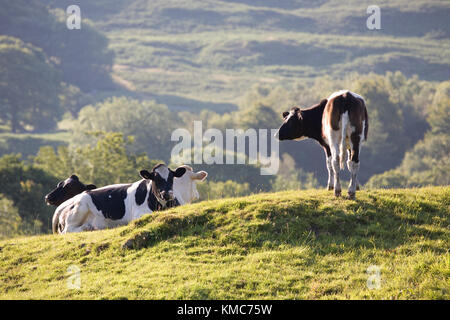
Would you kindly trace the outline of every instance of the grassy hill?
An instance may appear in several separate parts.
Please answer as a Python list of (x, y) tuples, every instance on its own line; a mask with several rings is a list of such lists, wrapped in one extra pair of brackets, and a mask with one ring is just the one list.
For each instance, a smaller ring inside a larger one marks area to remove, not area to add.
[[(264, 299), (268, 298), (283, 299), (450, 299), (450, 293), (450, 233), (449, 229), (450, 189), (434, 187), (420, 189), (360, 191), (356, 201), (334, 198), (330, 192), (317, 190), (285, 192), (214, 201), (206, 201), (150, 215), (125, 227), (109, 230), (59, 236), (52, 235), (13, 239), (0, 242), (0, 299), (44, 298), (53, 299), (215, 299)], [(68, 289), (66, 285), (69, 275), (67, 271), (72, 264), (81, 269), (81, 290)], [(374, 265), (381, 269), (381, 289), (367, 288), (367, 269)]]
[[(450, 26), (448, 22), (450, 4), (444, 1), (406, 0), (389, 1), (291, 0), (282, 1), (272, 0), (207, 0), (203, 1), (131, 0), (102, 0), (93, 2), (89, 0), (39, 0), (53, 7), (65, 8), (74, 3), (80, 5), (83, 16), (89, 18), (95, 27), (109, 38), (109, 48), (116, 54), (112, 72), (114, 80), (125, 88), (146, 98), (153, 98), (174, 108), (197, 110), (206, 108), (221, 112), (235, 109), (243, 94), (255, 83), (288, 86), (297, 81), (308, 81), (321, 76), (341, 77), (352, 72), (364, 74), (371, 72), (380, 73), (399, 70), (409, 76), (416, 74), (427, 80), (440, 81), (448, 79), (450, 59), (446, 53), (450, 48)], [(367, 6), (377, 4), (381, 10), (381, 30), (372, 31), (366, 28)]]

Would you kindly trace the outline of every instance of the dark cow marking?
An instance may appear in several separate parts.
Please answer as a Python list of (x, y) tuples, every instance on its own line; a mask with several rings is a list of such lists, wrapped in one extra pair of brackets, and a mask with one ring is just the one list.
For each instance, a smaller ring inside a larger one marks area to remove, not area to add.
[(142, 205), (144, 202), (148, 192), (147, 187), (148, 185), (145, 179), (139, 185), (137, 189), (136, 188), (135, 199), (137, 205)]
[(150, 191), (147, 203), (148, 201), (148, 207), (153, 211), (161, 210), (162, 208), (162, 206), (157, 199), (153, 193), (153, 192)]
[(127, 196), (127, 191), (131, 184), (120, 186), (115, 186), (110, 188), (106, 188), (89, 191), (87, 192), (91, 197), (93, 202), (97, 209), (97, 210), (101, 211), (105, 218), (113, 220), (119, 220), (123, 218), (125, 214), (125, 201), (124, 201)]

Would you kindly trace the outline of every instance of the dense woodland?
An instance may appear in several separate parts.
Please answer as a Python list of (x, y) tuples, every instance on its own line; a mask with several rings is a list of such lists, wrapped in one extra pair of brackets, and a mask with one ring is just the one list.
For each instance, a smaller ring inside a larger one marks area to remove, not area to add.
[[(368, 1), (278, 1), (272, 0), (188, 1), (110, 0), (106, 1), (0, 0), (0, 205), (0, 237), (48, 232), (54, 208), (44, 205), (43, 196), (61, 180), (76, 172), (83, 182), (99, 185), (136, 181), (140, 169), (149, 168), (161, 161), (170, 163), (170, 153), (176, 142), (171, 142), (171, 133), (178, 128), (193, 130), (193, 120), (203, 120), (203, 129), (275, 129), (281, 124), (281, 113), (293, 106), (308, 107), (337, 90), (347, 88), (365, 97), (370, 119), (369, 137), (362, 149), (360, 179), (365, 188), (409, 187), (450, 184), (450, 27), (448, 20), (450, 5), (444, 1), (375, 1), (382, 9), (382, 30), (370, 31), (366, 27)], [(202, 199), (238, 196), (261, 192), (325, 187), (326, 178), (325, 158), (322, 149), (313, 141), (280, 143), (281, 166), (276, 176), (261, 176), (257, 165), (194, 165), (195, 169), (209, 171), (208, 181), (198, 185)], [(78, 3), (82, 12), (82, 30), (67, 30), (65, 7)]]

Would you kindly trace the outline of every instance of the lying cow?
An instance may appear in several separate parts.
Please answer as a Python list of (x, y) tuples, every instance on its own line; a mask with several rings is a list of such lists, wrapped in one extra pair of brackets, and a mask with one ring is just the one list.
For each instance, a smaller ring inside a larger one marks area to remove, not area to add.
[(92, 190), (97, 188), (95, 185), (91, 184), (86, 185), (79, 181), (79, 179), (75, 174), (63, 181), (61, 181), (57, 184), (56, 188), (49, 193), (45, 197), (45, 202), (49, 205), (58, 206), (67, 200), (83, 192), (88, 190)]
[(186, 173), (182, 177), (174, 179), (173, 191), (174, 191), (174, 202), (171, 206), (183, 205), (190, 203), (194, 200), (199, 198), (199, 194), (196, 185), (196, 181), (204, 181), (209, 173), (205, 171), (194, 172), (191, 166), (184, 165), (180, 167), (186, 169)]
[(78, 232), (96, 229), (101, 229), (123, 225), (141, 217), (142, 215), (166, 208), (168, 203), (174, 200), (174, 195), (173, 188), (174, 178), (181, 178), (186, 172), (186, 168), (180, 167), (173, 171), (163, 164), (159, 164), (153, 168), (151, 172), (143, 170), (139, 173), (143, 179), (131, 184), (120, 184), (108, 186), (84, 192), (63, 203), (56, 209), (52, 223), (54, 233), (58, 233)]
[(284, 121), (276, 135), (279, 140), (301, 140), (307, 138), (315, 139), (324, 148), (328, 172), (328, 190), (334, 189), (335, 196), (341, 196), (341, 186), (339, 178), (339, 171), (344, 168), (345, 158), (345, 149), (348, 149), (348, 156), (347, 167), (351, 174), (351, 180), (348, 189), (348, 194), (351, 199), (355, 198), (356, 189), (359, 189), (359, 184), (357, 178), (357, 174), (360, 166), (359, 159), (361, 143), (367, 139), (368, 127), (368, 118), (367, 111), (364, 99), (358, 94), (346, 90), (342, 90), (332, 94), (328, 99), (324, 99), (318, 104), (303, 110), (297, 107), (292, 108), (289, 112), (284, 112), (283, 117)]

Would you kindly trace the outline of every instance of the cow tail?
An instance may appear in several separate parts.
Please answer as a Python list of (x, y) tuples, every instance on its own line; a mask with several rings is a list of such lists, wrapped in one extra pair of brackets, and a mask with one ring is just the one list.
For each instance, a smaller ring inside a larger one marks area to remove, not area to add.
[[(343, 144), (341, 140), (340, 149), (340, 169), (343, 170), (344, 170), (345, 162), (345, 144), (344, 142)], [(345, 138), (343, 139), (342, 139), (345, 143)]]
[(344, 170), (345, 163), (346, 157), (345, 159), (346, 140), (347, 128), (349, 123), (348, 114), (348, 112), (346, 116), (345, 117), (345, 113), (342, 119), (341, 138), (339, 146), (339, 150), (340, 168), (342, 170)]

